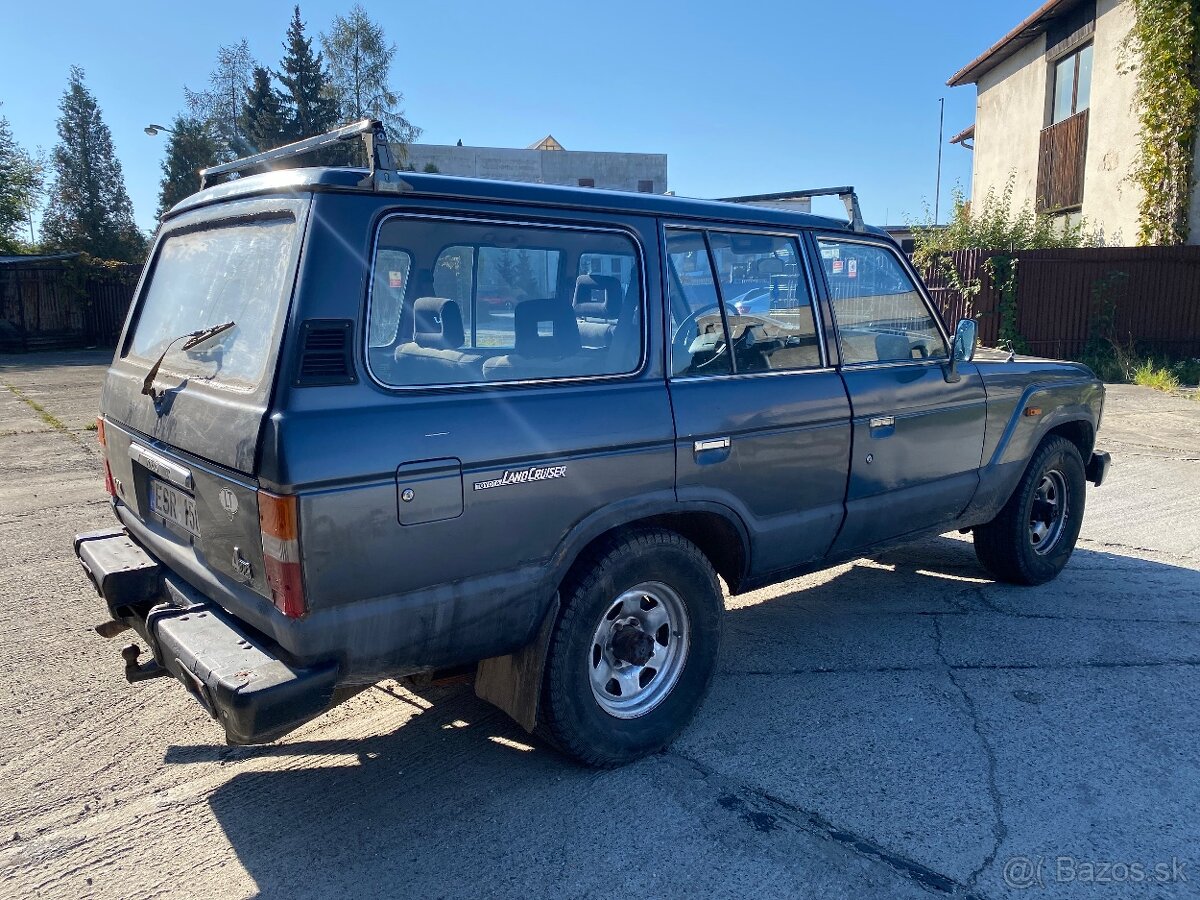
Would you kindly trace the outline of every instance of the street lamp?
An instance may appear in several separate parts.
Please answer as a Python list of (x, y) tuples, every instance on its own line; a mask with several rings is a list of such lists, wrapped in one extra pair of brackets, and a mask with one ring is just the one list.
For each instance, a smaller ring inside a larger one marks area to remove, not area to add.
[(161, 131), (170, 134), (176, 133), (171, 129), (165, 126), (154, 124), (150, 124), (143, 129), (145, 133), (150, 136), (157, 136)]

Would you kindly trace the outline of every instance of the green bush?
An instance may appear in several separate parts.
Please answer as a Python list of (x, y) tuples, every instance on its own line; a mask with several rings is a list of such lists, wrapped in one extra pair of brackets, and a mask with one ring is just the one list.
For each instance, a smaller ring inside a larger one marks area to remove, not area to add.
[(1146, 359), (1132, 372), (1132, 380), (1134, 384), (1162, 391), (1170, 392), (1179, 390), (1182, 385), (1169, 367), (1156, 365), (1154, 359)]

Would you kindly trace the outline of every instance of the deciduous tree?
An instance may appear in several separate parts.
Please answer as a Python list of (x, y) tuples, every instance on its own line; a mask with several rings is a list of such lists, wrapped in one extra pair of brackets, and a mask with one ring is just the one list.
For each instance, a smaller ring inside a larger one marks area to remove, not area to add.
[(396, 44), (388, 42), (381, 26), (371, 20), (363, 6), (357, 3), (346, 16), (336, 16), (328, 33), (321, 33), (321, 42), (329, 62), (330, 82), (343, 121), (356, 121), (363, 118), (377, 118), (384, 122), (391, 138), (399, 143), (411, 143), (421, 132), (407, 120), (402, 109), (403, 95), (391, 85), (391, 68), (396, 52)]
[(43, 164), (16, 142), (8, 120), (0, 115), (0, 252), (12, 253), (26, 249), (34, 240), (32, 232), (32, 217), (40, 198), (43, 181)]
[(256, 65), (247, 41), (244, 39), (237, 43), (221, 47), (218, 51), (216, 65), (209, 77), (209, 89), (202, 91), (191, 91), (185, 87), (185, 95), (190, 117), (208, 123), (227, 145), (233, 156), (253, 152), (241, 132), (240, 125), (245, 99), (252, 84), (253, 72)]

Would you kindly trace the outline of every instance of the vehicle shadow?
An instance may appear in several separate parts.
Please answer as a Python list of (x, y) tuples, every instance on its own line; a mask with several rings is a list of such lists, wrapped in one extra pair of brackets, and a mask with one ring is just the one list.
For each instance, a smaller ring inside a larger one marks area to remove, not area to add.
[[(684, 878), (721, 885), (741, 867), (760, 865), (750, 852), (733, 848), (705, 810), (717, 809), (719, 786), (690, 770), (684, 775), (674, 752), (608, 773), (580, 769), (460, 686), (423, 689), (408, 697), (385, 683), (367, 691), (371, 703), (405, 707), (406, 722), (388, 732), (343, 739), (298, 736), (260, 748), (171, 747), (166, 762), (247, 761), (246, 768), (213, 791), (208, 803), (262, 897), (337, 896), (454, 896), (490, 894), (570, 895), (672, 892), (659, 882), (646, 887), (637, 859), (648, 838)], [(1076, 632), (1090, 622), (1107, 636), (1093, 646), (1055, 645), (1053, 652), (1090, 660), (1118, 634), (1146, 630), (1148, 621), (1200, 623), (1200, 571), (1080, 548), (1058, 582), (1030, 590), (990, 582), (977, 564), (969, 542), (939, 537), (840, 569), (833, 576), (768, 598), (766, 591), (731, 600), (717, 689), (721, 710), (704, 709), (680, 742), (703, 757), (704, 733), (737, 723), (741, 705), (748, 729), (764, 702), (721, 683), (742, 673), (775, 674), (917, 670), (943, 673), (951, 662), (971, 667), (971, 653), (982, 653), (981, 666), (1011, 656), (1014, 665), (1038, 666), (1042, 646), (1025, 646), (1023, 626), (1032, 617), (1042, 633), (1048, 618), (1062, 615)], [(803, 730), (776, 729), (760, 739), (793, 745), (771, 749), (771, 758), (812, 753)], [(868, 704), (844, 714), (864, 719), (843, 723), (848, 730), (866, 726), (874, 714)], [(986, 635), (979, 648), (933, 620)], [(700, 809), (687, 797), (708, 792), (712, 803)], [(913, 699), (905, 714), (922, 718), (921, 701)], [(261, 758), (281, 761), (268, 769), (253, 769)], [(697, 842), (716, 841), (697, 856)], [(726, 725), (706, 724), (706, 712)], [(847, 759), (847, 767), (871, 762)]]

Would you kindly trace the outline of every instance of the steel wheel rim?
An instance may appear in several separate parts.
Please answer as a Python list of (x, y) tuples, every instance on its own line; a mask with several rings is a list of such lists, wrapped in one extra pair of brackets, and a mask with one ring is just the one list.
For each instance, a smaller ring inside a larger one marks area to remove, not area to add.
[(1051, 552), (1058, 543), (1065, 529), (1069, 507), (1069, 490), (1065, 476), (1057, 468), (1044, 472), (1035, 491), (1030, 511), (1028, 531), (1030, 543), (1036, 555), (1044, 556)]
[[(663, 583), (645, 582), (628, 589), (608, 604), (588, 646), (586, 662), (593, 696), (600, 708), (615, 718), (630, 719), (646, 715), (663, 702), (677, 683), (685, 665), (690, 643), (690, 623), (684, 602), (678, 593)], [(636, 661), (648, 652), (650, 657), (643, 663)], [(653, 641), (652, 649), (646, 642), (646, 636)]]

